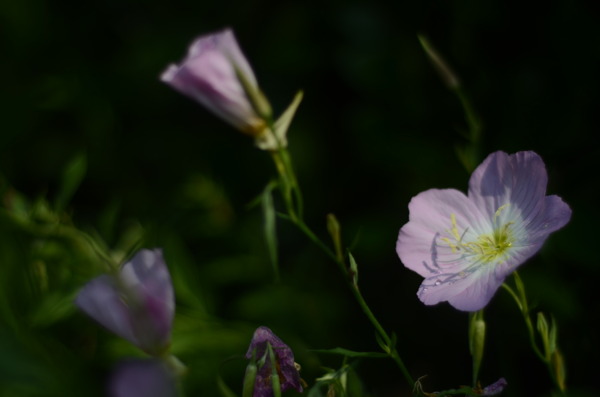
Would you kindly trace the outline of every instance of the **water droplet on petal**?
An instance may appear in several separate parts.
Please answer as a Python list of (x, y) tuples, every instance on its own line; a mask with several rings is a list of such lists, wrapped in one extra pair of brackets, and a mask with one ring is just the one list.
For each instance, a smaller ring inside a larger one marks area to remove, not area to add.
[(429, 288), (425, 287), (421, 289), (423, 290), (422, 291), (423, 293), (427, 291), (428, 289)]
[(443, 283), (439, 280), (440, 279), (436, 280), (434, 285), (437, 286), (441, 285)]

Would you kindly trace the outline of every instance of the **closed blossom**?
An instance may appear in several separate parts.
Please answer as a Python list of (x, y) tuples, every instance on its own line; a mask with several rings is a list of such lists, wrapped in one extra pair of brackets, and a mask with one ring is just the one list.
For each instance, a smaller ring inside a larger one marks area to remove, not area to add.
[[(190, 46), (186, 58), (179, 64), (170, 64), (161, 76), (161, 80), (185, 95), (197, 101), (215, 114), (241, 131), (254, 136), (260, 135), (264, 132), (266, 125), (262, 117), (258, 115), (248, 95), (248, 88), (259, 91), (256, 79), (248, 62), (240, 49), (233, 33), (229, 28), (215, 33), (198, 37)], [(244, 88), (240, 75), (249, 87)]]
[[(293, 389), (302, 392), (303, 388), (297, 366), (294, 359), (294, 355), (290, 347), (288, 346), (267, 327), (261, 326), (255, 331), (246, 355), (247, 359), (259, 361), (258, 368), (255, 379), (253, 397), (271, 397), (274, 395), (273, 390), (273, 378), (274, 369), (279, 379), (279, 383), (282, 391)], [(275, 362), (271, 360), (269, 352), (269, 346), (274, 354)]]

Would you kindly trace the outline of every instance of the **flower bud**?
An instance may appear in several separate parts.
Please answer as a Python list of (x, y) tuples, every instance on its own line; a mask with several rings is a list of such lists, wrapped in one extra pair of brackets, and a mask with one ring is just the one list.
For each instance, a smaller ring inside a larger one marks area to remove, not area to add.
[(295, 364), (293, 352), (290, 348), (267, 327), (261, 326), (255, 331), (248, 350), (246, 354), (246, 358), (252, 360), (251, 363), (256, 359), (258, 364), (255, 379), (252, 397), (273, 397), (275, 386), (282, 392), (293, 388), (299, 392), (303, 390), (298, 370)]
[(260, 90), (253, 72), (247, 60), (241, 51), (233, 33), (229, 28), (225, 30), (197, 38), (189, 48), (187, 56), (179, 65), (172, 64), (161, 74), (161, 80), (180, 92), (202, 104), (213, 113), (239, 130), (258, 139), (264, 134), (273, 134), (268, 129), (265, 119), (270, 117), (270, 105)]

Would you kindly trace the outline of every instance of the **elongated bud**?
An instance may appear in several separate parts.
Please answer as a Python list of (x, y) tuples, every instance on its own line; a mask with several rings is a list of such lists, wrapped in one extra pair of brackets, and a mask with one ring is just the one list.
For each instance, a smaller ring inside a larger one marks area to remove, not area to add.
[(258, 371), (254, 354), (256, 352), (253, 352), (253, 356), (246, 368), (245, 377), (244, 375), (243, 392), (242, 397), (253, 397), (254, 387)]
[(269, 358), (271, 365), (271, 379), (272, 389), (274, 397), (281, 397), (281, 384), (278, 370), (278, 366), (271, 363), (277, 363), (273, 348), (269, 341), (267, 343), (267, 350)]
[(343, 262), (343, 255), (341, 239), (341, 232), (340, 234), (341, 229), (338, 221), (334, 214), (327, 214), (327, 228), (333, 242), (337, 259), (341, 262)]
[(302, 392), (303, 388), (301, 383), (300, 376), (296, 367), (292, 350), (267, 327), (262, 326), (257, 329), (254, 334), (248, 350), (245, 357), (257, 366), (251, 367), (246, 377), (245, 382), (251, 382), (251, 379), (255, 379), (252, 397), (277, 397), (284, 391), (291, 389)]
[(544, 352), (546, 360), (550, 362), (551, 356), (550, 342), (549, 333), (549, 329), (548, 324), (543, 313), (539, 312), (537, 318), (537, 329), (541, 337), (544, 348)]
[(471, 315), (470, 319), (469, 334), (469, 345), (473, 363), (473, 382), (476, 383), (484, 352), (486, 325), (483, 316), (483, 309)]
[(561, 391), (566, 391), (566, 369), (563, 357), (559, 350), (557, 348), (552, 355), (551, 359), (552, 361), (552, 367), (556, 381)]

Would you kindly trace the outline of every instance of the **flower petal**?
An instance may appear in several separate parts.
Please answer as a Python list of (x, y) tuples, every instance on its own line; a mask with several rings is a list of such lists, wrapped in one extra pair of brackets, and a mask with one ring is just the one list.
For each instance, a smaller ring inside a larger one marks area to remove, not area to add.
[(107, 275), (102, 275), (87, 283), (76, 298), (75, 303), (80, 309), (99, 323), (114, 333), (127, 340), (135, 344), (137, 343), (132, 327), (131, 317), (128, 309), (120, 295), (113, 278)]
[(547, 238), (549, 234), (565, 226), (570, 220), (572, 212), (569, 206), (559, 197), (555, 195), (552, 195), (545, 197), (543, 209), (536, 217), (529, 219), (529, 223), (527, 225), (527, 232), (529, 240), (533, 243), (537, 243), (541, 244)]
[(256, 79), (248, 62), (243, 55), (231, 30), (227, 30), (200, 37), (193, 42), (186, 57), (179, 66), (171, 63), (161, 76), (161, 80), (185, 95), (199, 102), (227, 122), (246, 133), (252, 131), (262, 122), (256, 114), (236, 73), (236, 69), (243, 74), (248, 83), (256, 87)]
[(131, 260), (123, 265), (121, 272), (121, 280), (125, 289), (133, 294), (139, 306), (131, 305), (134, 331), (137, 339), (137, 343), (143, 350), (151, 352), (161, 348), (168, 344), (175, 307), (173, 288), (169, 272), (163, 257), (162, 250), (158, 249), (151, 250), (143, 249), (138, 252)]
[(480, 266), (463, 273), (443, 274), (427, 278), (422, 283), (417, 294), (420, 300), (427, 305), (433, 305), (447, 300), (451, 305), (457, 309), (465, 311), (476, 311), (486, 306), (502, 283), (505, 277), (498, 278), (490, 266)]
[[(516, 214), (525, 221), (530, 218), (537, 216), (543, 205), (543, 200), (545, 196), (547, 183), (547, 173), (543, 162), (539, 155), (531, 151), (524, 151), (509, 155), (504, 152), (499, 151), (489, 155), (477, 168), (473, 173), (469, 182), (469, 199), (486, 214), (487, 218), (491, 220), (501, 215), (500, 222), (504, 219), (513, 219)], [(499, 209), (504, 208), (508, 204), (507, 208), (499, 213)]]
[(176, 392), (175, 381), (163, 363), (157, 360), (149, 360), (138, 359), (121, 362), (117, 367), (113, 373), (109, 382), (109, 396), (114, 397), (176, 397)]
[[(430, 189), (414, 197), (409, 204), (409, 222), (401, 228), (396, 247), (398, 255), (405, 266), (423, 276), (428, 277), (440, 273), (461, 271), (468, 263), (461, 260), (462, 254), (452, 250), (448, 244), (443, 244), (443, 239), (456, 239), (453, 226), (458, 234), (458, 238), (468, 238), (470, 235), (486, 231), (489, 227), (479, 211), (462, 192), (452, 189)], [(454, 216), (455, 225), (451, 222)]]
[(226, 29), (211, 36), (212, 37), (218, 50), (226, 56), (230, 62), (234, 64), (237, 68), (253, 86), (257, 86), (256, 78), (250, 65), (240, 48), (233, 32), (230, 28)]

